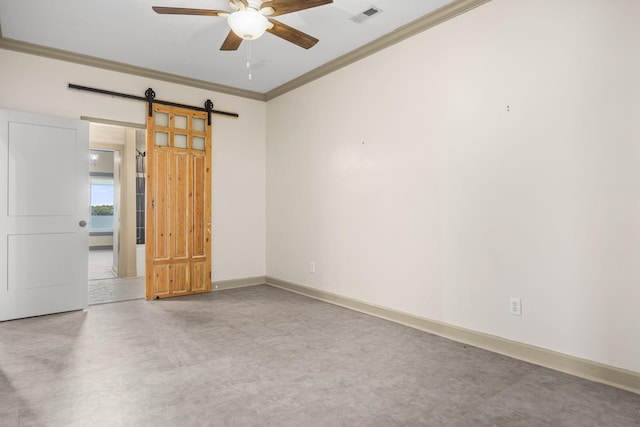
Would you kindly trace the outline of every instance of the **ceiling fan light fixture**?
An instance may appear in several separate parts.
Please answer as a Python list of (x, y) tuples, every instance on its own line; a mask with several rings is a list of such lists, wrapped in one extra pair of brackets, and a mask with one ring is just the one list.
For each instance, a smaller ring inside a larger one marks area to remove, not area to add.
[(254, 40), (262, 36), (269, 26), (268, 19), (260, 13), (252, 9), (235, 11), (228, 16), (228, 23), (234, 33), (243, 39), (248, 40)]

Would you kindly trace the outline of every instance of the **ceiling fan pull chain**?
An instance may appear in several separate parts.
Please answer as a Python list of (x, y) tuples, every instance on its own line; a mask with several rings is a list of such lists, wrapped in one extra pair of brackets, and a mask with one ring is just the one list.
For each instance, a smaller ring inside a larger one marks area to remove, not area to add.
[(251, 40), (248, 40), (247, 47), (247, 59), (246, 66), (248, 70), (248, 79), (251, 80), (252, 78), (251, 59)]

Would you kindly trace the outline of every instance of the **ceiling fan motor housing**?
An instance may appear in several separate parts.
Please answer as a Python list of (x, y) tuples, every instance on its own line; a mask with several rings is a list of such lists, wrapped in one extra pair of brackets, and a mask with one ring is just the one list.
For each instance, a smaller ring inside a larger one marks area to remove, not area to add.
[(253, 9), (250, 8), (245, 10), (241, 10), (231, 13), (228, 17), (228, 23), (234, 33), (243, 39), (248, 40), (256, 39), (263, 35), (269, 25), (268, 19), (260, 13)]

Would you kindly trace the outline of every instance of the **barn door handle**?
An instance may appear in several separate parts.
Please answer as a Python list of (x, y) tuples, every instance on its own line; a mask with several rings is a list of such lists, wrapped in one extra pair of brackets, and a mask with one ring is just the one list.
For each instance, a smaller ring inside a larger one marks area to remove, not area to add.
[(84, 220), (80, 220), (82, 221), (79, 221), (79, 226), (81, 227), (85, 227), (87, 224), (88, 223)]

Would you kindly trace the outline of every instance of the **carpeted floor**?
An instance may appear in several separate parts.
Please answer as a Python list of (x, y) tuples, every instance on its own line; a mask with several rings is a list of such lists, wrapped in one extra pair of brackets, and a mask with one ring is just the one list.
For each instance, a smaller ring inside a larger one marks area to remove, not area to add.
[(403, 326), (264, 285), (159, 301), (139, 300), (92, 306), (89, 310), (0, 323), (0, 426), (479, 426), (640, 426), (640, 395), (598, 384), (460, 344)]

